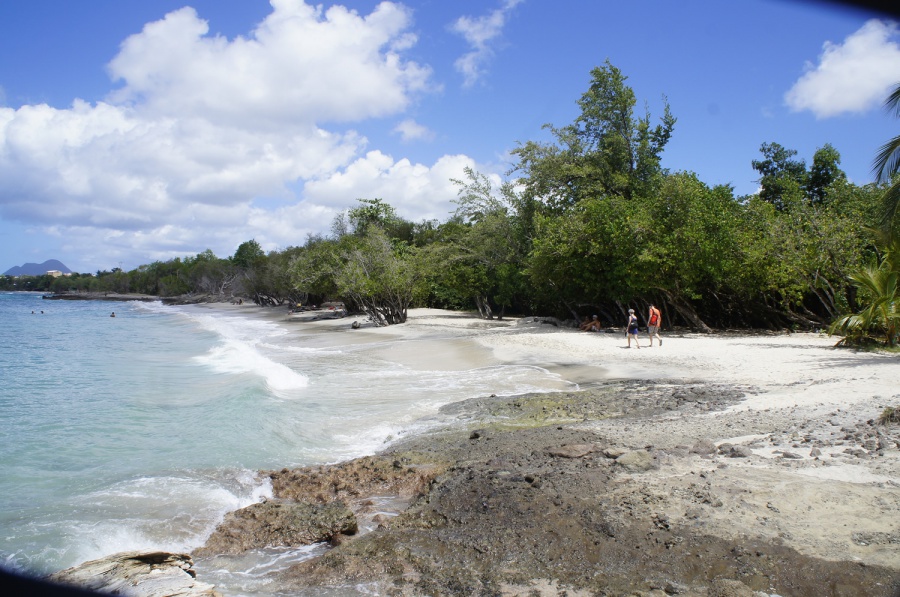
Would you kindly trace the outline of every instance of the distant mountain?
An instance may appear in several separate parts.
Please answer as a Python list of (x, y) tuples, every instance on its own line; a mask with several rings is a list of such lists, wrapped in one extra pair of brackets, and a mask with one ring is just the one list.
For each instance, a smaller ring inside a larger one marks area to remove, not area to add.
[(70, 269), (61, 262), (52, 258), (40, 264), (32, 263), (27, 263), (21, 266), (15, 266), (6, 271), (3, 275), (20, 276), (24, 275), (37, 276), (45, 274), (48, 271), (57, 270), (63, 273), (73, 273)]

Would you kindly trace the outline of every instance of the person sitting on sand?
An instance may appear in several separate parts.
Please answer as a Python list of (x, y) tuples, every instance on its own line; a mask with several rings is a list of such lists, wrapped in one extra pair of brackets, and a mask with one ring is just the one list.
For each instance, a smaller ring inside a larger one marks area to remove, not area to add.
[(640, 348), (638, 340), (638, 320), (633, 308), (628, 310), (629, 316), (627, 327), (626, 335), (628, 342), (628, 347), (631, 347), (632, 335), (634, 338), (636, 348)]
[(584, 322), (580, 325), (580, 329), (583, 331), (597, 332), (601, 331), (601, 323), (597, 315), (593, 315), (591, 320), (588, 320), (586, 315)]

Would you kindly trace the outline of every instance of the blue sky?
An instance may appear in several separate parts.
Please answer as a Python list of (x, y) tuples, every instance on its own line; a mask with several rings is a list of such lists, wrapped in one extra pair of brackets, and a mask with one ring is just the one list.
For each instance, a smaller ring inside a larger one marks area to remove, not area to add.
[(512, 164), (508, 154), (519, 142), (548, 139), (542, 124), (567, 125), (577, 116), (577, 100), (589, 85), (591, 69), (608, 60), (624, 72), (638, 99), (638, 113), (647, 108), (656, 122), (666, 97), (678, 122), (662, 163), (673, 171), (694, 171), (707, 184), (732, 184), (738, 194), (755, 193), (757, 174), (750, 165), (763, 142), (779, 142), (810, 163), (816, 149), (830, 142), (842, 155), (842, 167), (856, 184), (871, 182), (872, 156), (900, 126), (881, 106), (891, 85), (900, 81), (900, 26), (883, 15), (829, 3), (775, 0), (613, 2), (596, 0), (411, 0), (407, 2), (352, 1), (317, 5), (295, 0), (156, 0), (150, 2), (43, 0), (4, 0), (0, 5), (0, 203), (0, 269), (57, 258), (74, 270), (87, 272), (193, 255), (208, 248), (224, 258), (251, 237), (269, 251), (303, 243), (309, 233), (328, 232), (334, 216), (364, 198), (382, 198), (411, 220), (448, 218), (457, 189), (451, 182), (467, 165), (499, 181)]

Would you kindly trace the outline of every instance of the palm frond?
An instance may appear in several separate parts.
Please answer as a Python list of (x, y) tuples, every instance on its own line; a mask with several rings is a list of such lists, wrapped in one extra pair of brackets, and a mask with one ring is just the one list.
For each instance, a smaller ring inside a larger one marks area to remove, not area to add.
[(898, 215), (900, 211), (900, 179), (891, 185), (884, 193), (879, 211), (879, 221), (885, 230), (891, 230), (893, 222), (897, 221)]
[(889, 182), (892, 178), (900, 169), (900, 136), (897, 136), (886, 143), (879, 149), (873, 162), (873, 171), (878, 182)]
[(885, 101), (884, 108), (890, 112), (892, 111), (896, 112), (895, 116), (900, 118), (900, 84), (899, 82)]

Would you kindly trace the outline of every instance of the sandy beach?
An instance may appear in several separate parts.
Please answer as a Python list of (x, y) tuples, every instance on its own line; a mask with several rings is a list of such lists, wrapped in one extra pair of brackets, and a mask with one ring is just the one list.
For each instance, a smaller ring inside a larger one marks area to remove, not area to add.
[[(620, 412), (594, 417), (573, 410), (546, 416), (543, 425), (596, 437), (583, 458), (616, 463), (615, 456), (631, 451), (645, 451), (653, 458), (649, 466), (621, 473), (605, 498), (624, 503), (636, 495), (653, 496), (634, 511), (653, 521), (664, 515), (666, 528), (734, 541), (752, 540), (791, 549), (808, 558), (886, 568), (896, 581), (900, 576), (900, 430), (873, 423), (887, 407), (900, 407), (900, 356), (833, 348), (837, 338), (811, 333), (776, 333), (664, 334), (663, 346), (649, 346), (647, 335), (641, 335), (641, 349), (627, 348), (624, 332), (590, 333), (559, 327), (532, 318), (485, 321), (468, 314), (417, 308), (405, 325), (378, 329), (355, 317), (303, 324), (323, 329), (325, 343), (371, 343), (388, 336), (405, 340), (382, 358), (409, 367), (451, 370), (511, 363), (543, 368), (579, 385), (569, 404), (596, 400), (599, 389), (613, 387), (625, 392)], [(561, 594), (557, 578), (524, 581), (521, 594)], [(484, 403), (476, 405), (469, 429), (498, 422)], [(668, 391), (676, 398), (686, 388), (696, 395), (665, 404), (652, 398)], [(532, 426), (505, 412), (502, 417), (508, 428)], [(860, 586), (847, 592), (820, 592), (824, 594), (874, 594)], [(361, 329), (348, 331), (356, 318), (364, 324)], [(402, 445), (392, 449), (396, 455), (411, 448)], [(731, 396), (717, 402), (716, 393)]]
[[(285, 310), (218, 304), (203, 308), (276, 322), (287, 330), (302, 328), (309, 346), (351, 348), (385, 364), (425, 371), (462, 372), (513, 364), (547, 371), (558, 383), (546, 392), (517, 396), (489, 394), (446, 405), (431, 416), (430, 431), (392, 437), (383, 450), (369, 458), (330, 465), (262, 472), (271, 477), (275, 495), (266, 508), (298, 503), (347, 505), (361, 532), (334, 531), (326, 535), (335, 547), (272, 578), (272, 592), (300, 595), (621, 595), (772, 596), (871, 595), (894, 597), (900, 593), (900, 425), (876, 423), (886, 407), (900, 408), (900, 355), (833, 348), (837, 338), (813, 333), (663, 333), (663, 345), (650, 347), (646, 334), (640, 335), (641, 349), (627, 347), (624, 329), (590, 334), (532, 317), (485, 321), (473, 314), (427, 309), (411, 310), (407, 324), (378, 328), (361, 316), (293, 322)], [(216, 567), (218, 557), (252, 547), (258, 533), (229, 518), (195, 558), (201, 566)], [(255, 510), (248, 518), (263, 520)]]

